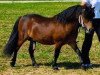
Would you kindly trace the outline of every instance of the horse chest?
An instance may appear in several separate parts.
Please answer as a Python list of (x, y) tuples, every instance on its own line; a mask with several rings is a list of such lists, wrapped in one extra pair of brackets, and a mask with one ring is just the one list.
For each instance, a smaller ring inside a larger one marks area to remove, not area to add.
[(53, 35), (53, 39), (57, 41), (61, 41), (65, 39), (66, 39), (66, 34), (67, 36), (65, 29), (61, 28), (57, 28), (54, 33)]
[(64, 27), (57, 28), (55, 31), (55, 33), (54, 37), (56, 41), (59, 41), (66, 42), (71, 38), (75, 38), (76, 40), (77, 32), (77, 27), (76, 29), (74, 24), (72, 25), (67, 25)]

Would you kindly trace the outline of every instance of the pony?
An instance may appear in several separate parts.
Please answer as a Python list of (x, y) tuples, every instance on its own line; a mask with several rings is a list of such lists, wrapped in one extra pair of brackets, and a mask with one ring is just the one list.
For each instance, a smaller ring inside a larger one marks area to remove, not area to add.
[(76, 40), (78, 33), (78, 29), (80, 26), (79, 19), (80, 15), (83, 19), (84, 26), (85, 26), (88, 31), (89, 31), (93, 28), (92, 25), (91, 20), (93, 17), (93, 15), (92, 8), (89, 8), (83, 9), (82, 6), (78, 5), (74, 5), (57, 14), (52, 17), (45, 17), (38, 14), (29, 14), (22, 16), (19, 17), (16, 21), (11, 34), (9, 39), (5, 47), (4, 48), (4, 54), (8, 56), (13, 56), (13, 57), (10, 64), (13, 68), (15, 65), (16, 61), (17, 53), (20, 48), (25, 41), (28, 40), (30, 41), (29, 49), (29, 53), (32, 61), (32, 65), (35, 66), (37, 65), (36, 61), (34, 57), (34, 53), (36, 42), (46, 45), (55, 45), (54, 59), (53, 62), (52, 67), (57, 70), (58, 69), (57, 62), (58, 57), (62, 46), (66, 44), (70, 45), (77, 54), (81, 61), (82, 62), (81, 52), (78, 47), (77, 44)]

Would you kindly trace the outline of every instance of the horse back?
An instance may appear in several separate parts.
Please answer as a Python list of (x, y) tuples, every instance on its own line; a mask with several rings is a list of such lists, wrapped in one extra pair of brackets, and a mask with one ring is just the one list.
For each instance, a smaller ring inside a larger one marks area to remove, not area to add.
[[(74, 24), (70, 23), (66, 25), (58, 22), (57, 20), (53, 18), (49, 18), (43, 17), (39, 15), (25, 15), (27, 16), (23, 16), (20, 21), (19, 24), (20, 24), (19, 29), (20, 33), (21, 31), (21, 36), (22, 34), (24, 38), (30, 38), (34, 40), (35, 41), (39, 42), (43, 44), (54, 44), (55, 42), (64, 41), (64, 43), (69, 36), (70, 38), (71, 33), (73, 30)], [(70, 25), (71, 24), (73, 25)]]

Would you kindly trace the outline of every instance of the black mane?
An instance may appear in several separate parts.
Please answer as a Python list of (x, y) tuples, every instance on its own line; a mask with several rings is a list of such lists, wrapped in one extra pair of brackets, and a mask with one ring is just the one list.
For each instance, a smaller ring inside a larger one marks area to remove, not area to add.
[(58, 21), (62, 23), (66, 23), (74, 21), (74, 19), (75, 19), (81, 14), (82, 8), (80, 5), (77, 5), (70, 7), (58, 14), (53, 17), (56, 17), (57, 21)]

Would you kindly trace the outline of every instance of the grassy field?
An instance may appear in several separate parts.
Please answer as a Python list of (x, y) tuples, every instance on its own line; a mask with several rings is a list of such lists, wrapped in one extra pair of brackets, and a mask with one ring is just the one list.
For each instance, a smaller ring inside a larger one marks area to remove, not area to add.
[[(93, 45), (92, 45), (90, 53), (91, 62), (93, 63), (93, 69), (90, 69), (86, 71), (82, 70), (80, 67), (79, 61), (76, 54), (75, 53), (68, 45), (63, 46), (63, 47), (60, 54), (58, 61), (58, 65), (60, 66), (60, 70), (58, 71), (56, 71), (52, 70), (51, 65), (52, 59), (53, 61), (54, 46), (50, 46), (42, 45), (38, 43), (37, 44), (36, 50), (35, 53), (35, 57), (38, 64), (40, 65), (39, 68), (35, 68), (31, 66), (31, 60), (29, 56), (28, 49), (29, 42), (28, 41), (25, 43), (24, 44), (19, 51), (17, 60), (16, 67), (13, 68), (9, 66), (10, 58), (6, 58), (2, 56), (2, 52), (5, 45), (8, 39), (13, 27), (13, 25), (16, 20), (19, 16), (24, 15), (30, 13), (34, 13), (49, 17), (55, 15), (65, 9), (73, 5), (78, 4), (80, 3), (28, 3), (24, 4), (16, 3), (18, 4), (13, 3), (11, 4), (0, 4), (0, 75), (100, 75), (100, 45), (99, 43), (96, 35), (94, 35)], [(79, 41), (78, 46), (81, 48), (82, 43), (84, 39), (84, 32), (82, 29), (78, 36), (78, 38), (77, 40)]]

